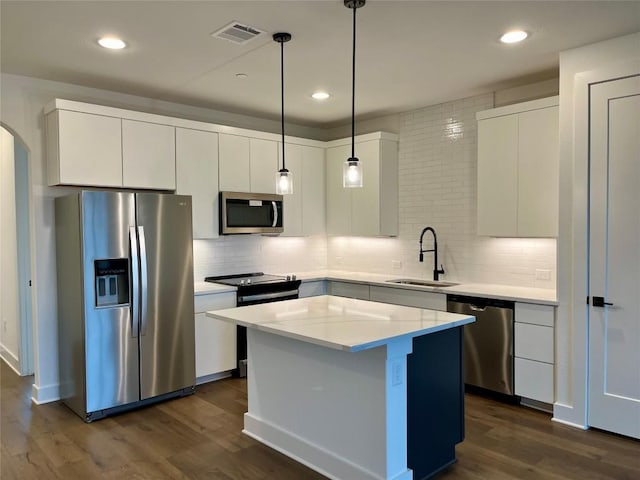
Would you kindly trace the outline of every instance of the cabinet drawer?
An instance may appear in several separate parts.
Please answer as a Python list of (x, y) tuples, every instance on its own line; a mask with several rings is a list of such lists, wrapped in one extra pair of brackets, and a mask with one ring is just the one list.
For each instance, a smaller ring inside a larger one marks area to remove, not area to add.
[(329, 281), (329, 294), (337, 296), (367, 300), (370, 298), (370, 289), (369, 285), (365, 284), (345, 282), (335, 281)]
[(194, 301), (194, 309), (195, 313), (203, 313), (209, 311), (236, 307), (236, 292), (224, 292), (222, 293), (216, 293), (204, 295), (196, 295)]
[(520, 396), (547, 403), (553, 403), (554, 399), (554, 376), (553, 365), (525, 359), (516, 358), (514, 375), (515, 379), (515, 393)]
[(300, 284), (299, 293), (299, 297), (302, 298), (315, 296), (326, 295), (327, 293), (327, 286), (326, 281), (322, 280), (317, 281), (305, 282)]
[(388, 287), (370, 286), (370, 300), (375, 301), (406, 306), (446, 311), (446, 294), (430, 292)]
[(515, 321), (519, 323), (527, 323), (537, 325), (541, 325), (550, 327), (554, 327), (555, 307), (551, 306), (516, 302), (515, 307)]
[(554, 364), (554, 329), (550, 327), (520, 323), (515, 323), (515, 356), (521, 358), (539, 361)]

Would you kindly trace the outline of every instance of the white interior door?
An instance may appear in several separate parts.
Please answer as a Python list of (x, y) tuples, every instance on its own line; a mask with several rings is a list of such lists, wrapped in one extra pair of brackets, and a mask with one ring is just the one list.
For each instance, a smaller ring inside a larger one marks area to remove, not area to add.
[[(592, 85), (590, 91), (590, 206), (589, 287), (590, 296), (589, 319), (589, 376), (588, 425), (640, 439), (640, 75), (627, 78)], [(606, 303), (598, 307), (598, 296)]]

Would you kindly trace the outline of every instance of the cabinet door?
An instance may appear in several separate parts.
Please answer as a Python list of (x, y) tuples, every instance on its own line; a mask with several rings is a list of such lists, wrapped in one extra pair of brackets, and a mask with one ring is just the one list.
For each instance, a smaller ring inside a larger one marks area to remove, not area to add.
[[(283, 201), (284, 235), (291, 236), (299, 236), (304, 235), (302, 224), (303, 213), (302, 208), (302, 199), (305, 194), (306, 186), (302, 186), (303, 171), (304, 167), (302, 159), (302, 147), (299, 145), (285, 144), (286, 165), (293, 180), (293, 194), (284, 195)], [(280, 142), (279, 150), (283, 149)]]
[(478, 121), (477, 210), (477, 235), (508, 236), (512, 237), (517, 235), (518, 176), (517, 166), (518, 146), (518, 120), (517, 115), (508, 115)]
[(351, 235), (351, 192), (353, 189), (344, 188), (342, 179), (343, 173), (343, 164), (350, 156), (350, 145), (344, 145), (335, 147), (328, 148), (326, 152), (327, 157), (326, 162), (326, 216), (327, 220), (326, 225), (327, 234), (332, 235)]
[(352, 188), (351, 198), (352, 202), (351, 207), (351, 234), (362, 236), (380, 236), (380, 142), (376, 140), (366, 142), (356, 143), (355, 148), (356, 157), (359, 158), (363, 172), (363, 188)]
[(250, 169), (244, 174), (250, 177), (250, 192), (259, 193), (276, 193), (276, 172), (280, 169), (278, 161), (279, 157), (278, 149), (279, 143), (274, 141), (252, 138), (250, 140)]
[(446, 294), (432, 292), (411, 290), (407, 289), (376, 286), (370, 286), (370, 300), (380, 302), (413, 307), (437, 310), (446, 311)]
[(235, 135), (223, 134), (219, 134), (219, 191), (250, 192), (250, 142), (249, 138)]
[(327, 293), (327, 282), (323, 280), (319, 280), (315, 281), (303, 281), (299, 288), (299, 297), (303, 298), (315, 296), (326, 295)]
[(193, 239), (200, 239), (217, 238), (219, 230), (218, 219), (219, 215), (218, 206), (218, 134), (213, 132), (176, 128), (176, 194), (192, 195), (193, 231)]
[(301, 183), (302, 205), (302, 230), (305, 235), (325, 234), (326, 217), (325, 200), (326, 191), (325, 176), (325, 168), (324, 149), (316, 147), (310, 147), (306, 146), (302, 148), (302, 179)]
[(514, 384), (515, 394), (524, 397), (543, 402), (550, 403), (554, 403), (554, 377), (553, 375), (554, 365), (521, 358), (515, 358), (514, 365)]
[(122, 187), (122, 139), (121, 122), (119, 118), (62, 110), (57, 110), (47, 115), (47, 130), (49, 185), (82, 185), (112, 187)]
[(521, 113), (518, 117), (518, 211), (517, 231), (518, 236), (529, 237), (557, 237), (558, 207), (559, 136), (558, 107), (550, 107)]
[(226, 292), (206, 295), (196, 295), (194, 303), (195, 317), (195, 327), (196, 371), (197, 383), (205, 382), (207, 376), (229, 371), (236, 368), (236, 336), (237, 328), (235, 324), (214, 319), (206, 316), (205, 312), (209, 311), (236, 307), (236, 297), (235, 292)]
[(175, 190), (176, 186), (175, 173), (175, 128), (171, 126), (123, 119), (122, 124), (122, 152), (123, 186), (130, 188), (142, 188), (168, 190)]
[(369, 300), (370, 296), (370, 288), (368, 284), (334, 281), (329, 281), (328, 290), (329, 295), (331, 295), (364, 300)]

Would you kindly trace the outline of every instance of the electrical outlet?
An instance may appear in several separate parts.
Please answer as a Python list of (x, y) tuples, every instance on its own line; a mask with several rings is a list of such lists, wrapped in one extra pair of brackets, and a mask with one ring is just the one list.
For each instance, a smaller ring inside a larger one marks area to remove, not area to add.
[(339, 256), (335, 257), (336, 266), (337, 265), (342, 265), (343, 263), (343, 257)]
[(551, 276), (551, 271), (546, 269), (536, 269), (536, 279), (539, 280), (550, 280)]
[(392, 269), (401, 269), (402, 267), (402, 262), (398, 260), (392, 260)]
[(3, 331), (3, 333), (6, 333), (7, 331), (7, 321), (5, 320), (4, 319), (2, 327)]
[(392, 386), (402, 385), (403, 381), (403, 366), (400, 361), (396, 361), (392, 363), (392, 378), (391, 380)]

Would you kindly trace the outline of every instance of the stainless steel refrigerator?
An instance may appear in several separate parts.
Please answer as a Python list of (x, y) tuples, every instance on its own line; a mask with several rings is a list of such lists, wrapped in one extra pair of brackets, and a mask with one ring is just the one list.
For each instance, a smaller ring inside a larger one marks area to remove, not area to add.
[(193, 275), (191, 197), (167, 194), (97, 191), (84, 191), (55, 200), (59, 349), (61, 397), (70, 408), (88, 422), (122, 410), (171, 397), (193, 393), (195, 382), (194, 288)]

